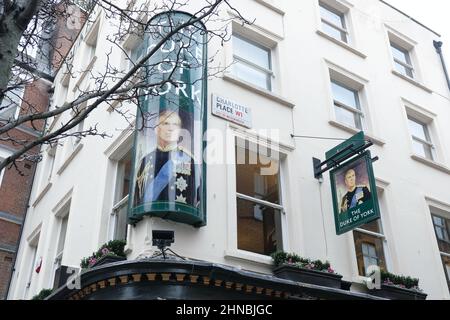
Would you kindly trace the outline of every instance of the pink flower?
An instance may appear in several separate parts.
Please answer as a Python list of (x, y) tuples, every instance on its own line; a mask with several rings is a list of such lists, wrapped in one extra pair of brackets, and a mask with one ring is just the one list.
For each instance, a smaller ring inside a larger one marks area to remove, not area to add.
[(89, 265), (92, 265), (96, 263), (97, 261), (97, 259), (93, 257), (89, 258)]
[(327, 271), (329, 272), (327, 273), (335, 273), (335, 272), (330, 266)]
[(105, 255), (109, 253), (110, 252), (108, 248), (103, 248), (101, 252), (102, 252), (103, 255)]

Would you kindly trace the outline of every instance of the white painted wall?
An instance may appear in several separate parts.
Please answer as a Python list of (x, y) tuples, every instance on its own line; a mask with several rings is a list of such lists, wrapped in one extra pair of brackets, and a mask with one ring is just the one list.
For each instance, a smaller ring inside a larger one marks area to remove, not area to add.
[[(326, 151), (336, 145), (335, 141), (305, 139), (292, 139), (290, 134), (347, 138), (354, 133), (335, 124), (329, 78), (329, 67), (339, 70), (364, 83), (364, 101), (370, 124), (367, 134), (377, 142), (371, 149), (381, 159), (373, 165), (382, 190), (383, 223), (387, 240), (389, 271), (420, 278), (420, 285), (431, 299), (450, 299), (430, 216), (429, 205), (433, 204), (449, 211), (450, 205), (450, 96), (439, 59), (432, 42), (437, 36), (376, 0), (339, 0), (351, 9), (347, 17), (351, 34), (351, 48), (345, 48), (320, 35), (320, 21), (317, 1), (259, 0), (234, 1), (250, 20), (256, 18), (255, 25), (240, 32), (259, 35), (257, 39), (273, 44), (274, 91), (272, 95), (240, 85), (230, 77), (213, 79), (208, 84), (210, 99), (213, 92), (253, 108), (253, 130), (245, 130), (209, 114), (208, 127), (231, 134), (255, 136), (259, 129), (278, 129), (282, 153), (286, 156), (282, 166), (284, 204), (286, 208), (284, 219), (285, 250), (313, 258), (328, 259), (345, 280), (359, 282), (352, 233), (336, 237), (329, 179), (327, 175), (321, 184), (313, 178), (312, 157), (323, 158)], [(63, 265), (78, 266), (81, 258), (89, 255), (108, 239), (108, 221), (112, 206), (116, 164), (114, 160), (121, 151), (115, 149), (124, 140), (120, 133), (128, 126), (119, 115), (107, 111), (105, 105), (89, 117), (85, 124), (99, 123), (99, 129), (113, 135), (112, 139), (83, 138), (81, 149), (61, 173), (61, 167), (71, 154), (69, 146), (58, 147), (51, 185), (43, 196), (38, 197), (45, 186), (34, 185), (10, 295), (14, 299), (22, 298), (30, 256), (27, 250), (27, 237), (42, 223), (38, 252), (43, 258), (43, 266), (32, 287), (33, 293), (50, 286), (53, 280), (52, 269), (58, 229), (57, 213), (62, 200), (71, 198), (69, 222)], [(176, 240), (172, 249), (180, 255), (263, 272), (271, 272), (270, 258), (237, 250), (236, 242), (235, 179), (235, 165), (209, 165), (208, 170), (208, 225), (200, 229), (155, 218), (146, 218), (131, 230), (129, 237), (130, 260), (151, 249), (151, 229), (175, 229)], [(439, 169), (412, 159), (412, 147), (406, 119), (405, 103), (402, 98), (426, 110), (434, 117), (433, 139), (439, 142)], [(421, 85), (415, 85), (393, 74), (393, 66), (387, 34), (387, 26), (415, 42), (415, 54)], [(109, 26), (106, 22), (102, 23), (94, 68), (101, 69), (110, 46), (105, 39)], [(209, 52), (221, 50), (216, 63), (227, 64), (231, 62), (232, 48), (229, 42), (222, 49), (217, 42), (211, 42)], [(224, 152), (226, 156), (234, 155), (234, 144), (226, 144)], [(112, 59), (120, 60), (121, 54), (115, 49)], [(73, 96), (73, 79), (69, 87), (69, 101)], [(82, 50), (74, 59), (83, 59)], [(40, 163), (36, 177), (45, 164)]]

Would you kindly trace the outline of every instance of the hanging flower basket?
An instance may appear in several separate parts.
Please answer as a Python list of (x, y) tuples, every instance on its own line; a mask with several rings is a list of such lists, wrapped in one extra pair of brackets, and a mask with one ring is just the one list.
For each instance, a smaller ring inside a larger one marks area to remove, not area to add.
[(115, 255), (107, 254), (109, 255), (105, 255), (97, 260), (96, 262), (91, 265), (91, 267), (95, 267), (111, 263), (122, 261), (126, 260), (126, 257), (123, 257)]
[(80, 266), (84, 269), (90, 268), (110, 263), (126, 260), (126, 256), (124, 252), (124, 249), (126, 242), (121, 240), (113, 240), (101, 246), (98, 251), (93, 253), (90, 257), (83, 258), (80, 264)]
[(381, 289), (372, 289), (369, 294), (393, 300), (425, 300), (427, 296), (419, 287), (419, 279), (393, 274), (382, 270), (381, 273)]
[(309, 259), (303, 258), (295, 254), (283, 252), (277, 252), (272, 255), (272, 258), (276, 267), (273, 271), (274, 275), (280, 278), (305, 283), (341, 289), (342, 285), (342, 275), (337, 274), (331, 267), (329, 262), (323, 262), (319, 260), (313, 261)]
[(375, 289), (370, 291), (370, 294), (376, 296), (392, 300), (426, 300), (427, 294), (419, 291), (410, 289), (402, 288), (397, 286), (382, 284), (380, 289)]
[(283, 264), (273, 270), (274, 275), (280, 278), (305, 283), (335, 288), (341, 289), (341, 283), (342, 275), (327, 272), (308, 269), (300, 267), (290, 264)]

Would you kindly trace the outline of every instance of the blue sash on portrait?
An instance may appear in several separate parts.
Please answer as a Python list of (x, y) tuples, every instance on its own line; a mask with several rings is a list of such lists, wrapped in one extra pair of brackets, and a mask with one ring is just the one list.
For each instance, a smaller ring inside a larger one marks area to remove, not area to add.
[(161, 193), (169, 184), (172, 178), (173, 166), (173, 162), (170, 158), (160, 170), (156, 177), (152, 182), (148, 184), (145, 190), (143, 201), (145, 203), (156, 201)]
[(349, 208), (352, 208), (356, 206), (358, 201), (357, 196), (359, 194), (362, 192), (363, 192), (363, 188), (359, 187), (358, 187), (355, 192), (354, 196), (352, 198), (351, 203)]

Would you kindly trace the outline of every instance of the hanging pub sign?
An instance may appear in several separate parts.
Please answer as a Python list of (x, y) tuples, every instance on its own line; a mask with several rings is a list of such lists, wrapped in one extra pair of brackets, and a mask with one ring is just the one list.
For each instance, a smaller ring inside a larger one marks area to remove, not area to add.
[[(154, 216), (192, 225), (198, 227), (206, 225), (206, 208), (205, 193), (206, 167), (203, 162), (203, 151), (205, 147), (203, 140), (203, 134), (206, 129), (206, 50), (207, 36), (205, 26), (198, 22), (193, 25), (184, 28), (170, 37), (147, 62), (144, 69), (145, 79), (149, 87), (140, 90), (135, 133), (132, 176), (130, 190), (128, 217), (129, 223), (134, 224), (146, 216)], [(131, 56), (136, 60), (153, 50), (171, 31), (195, 17), (185, 12), (171, 11), (154, 16), (148, 24), (144, 39)]]
[(330, 171), (330, 175), (336, 231), (338, 235), (345, 233), (370, 222), (380, 218), (380, 213), (370, 151), (364, 151), (363, 153), (338, 166), (338, 167)]

